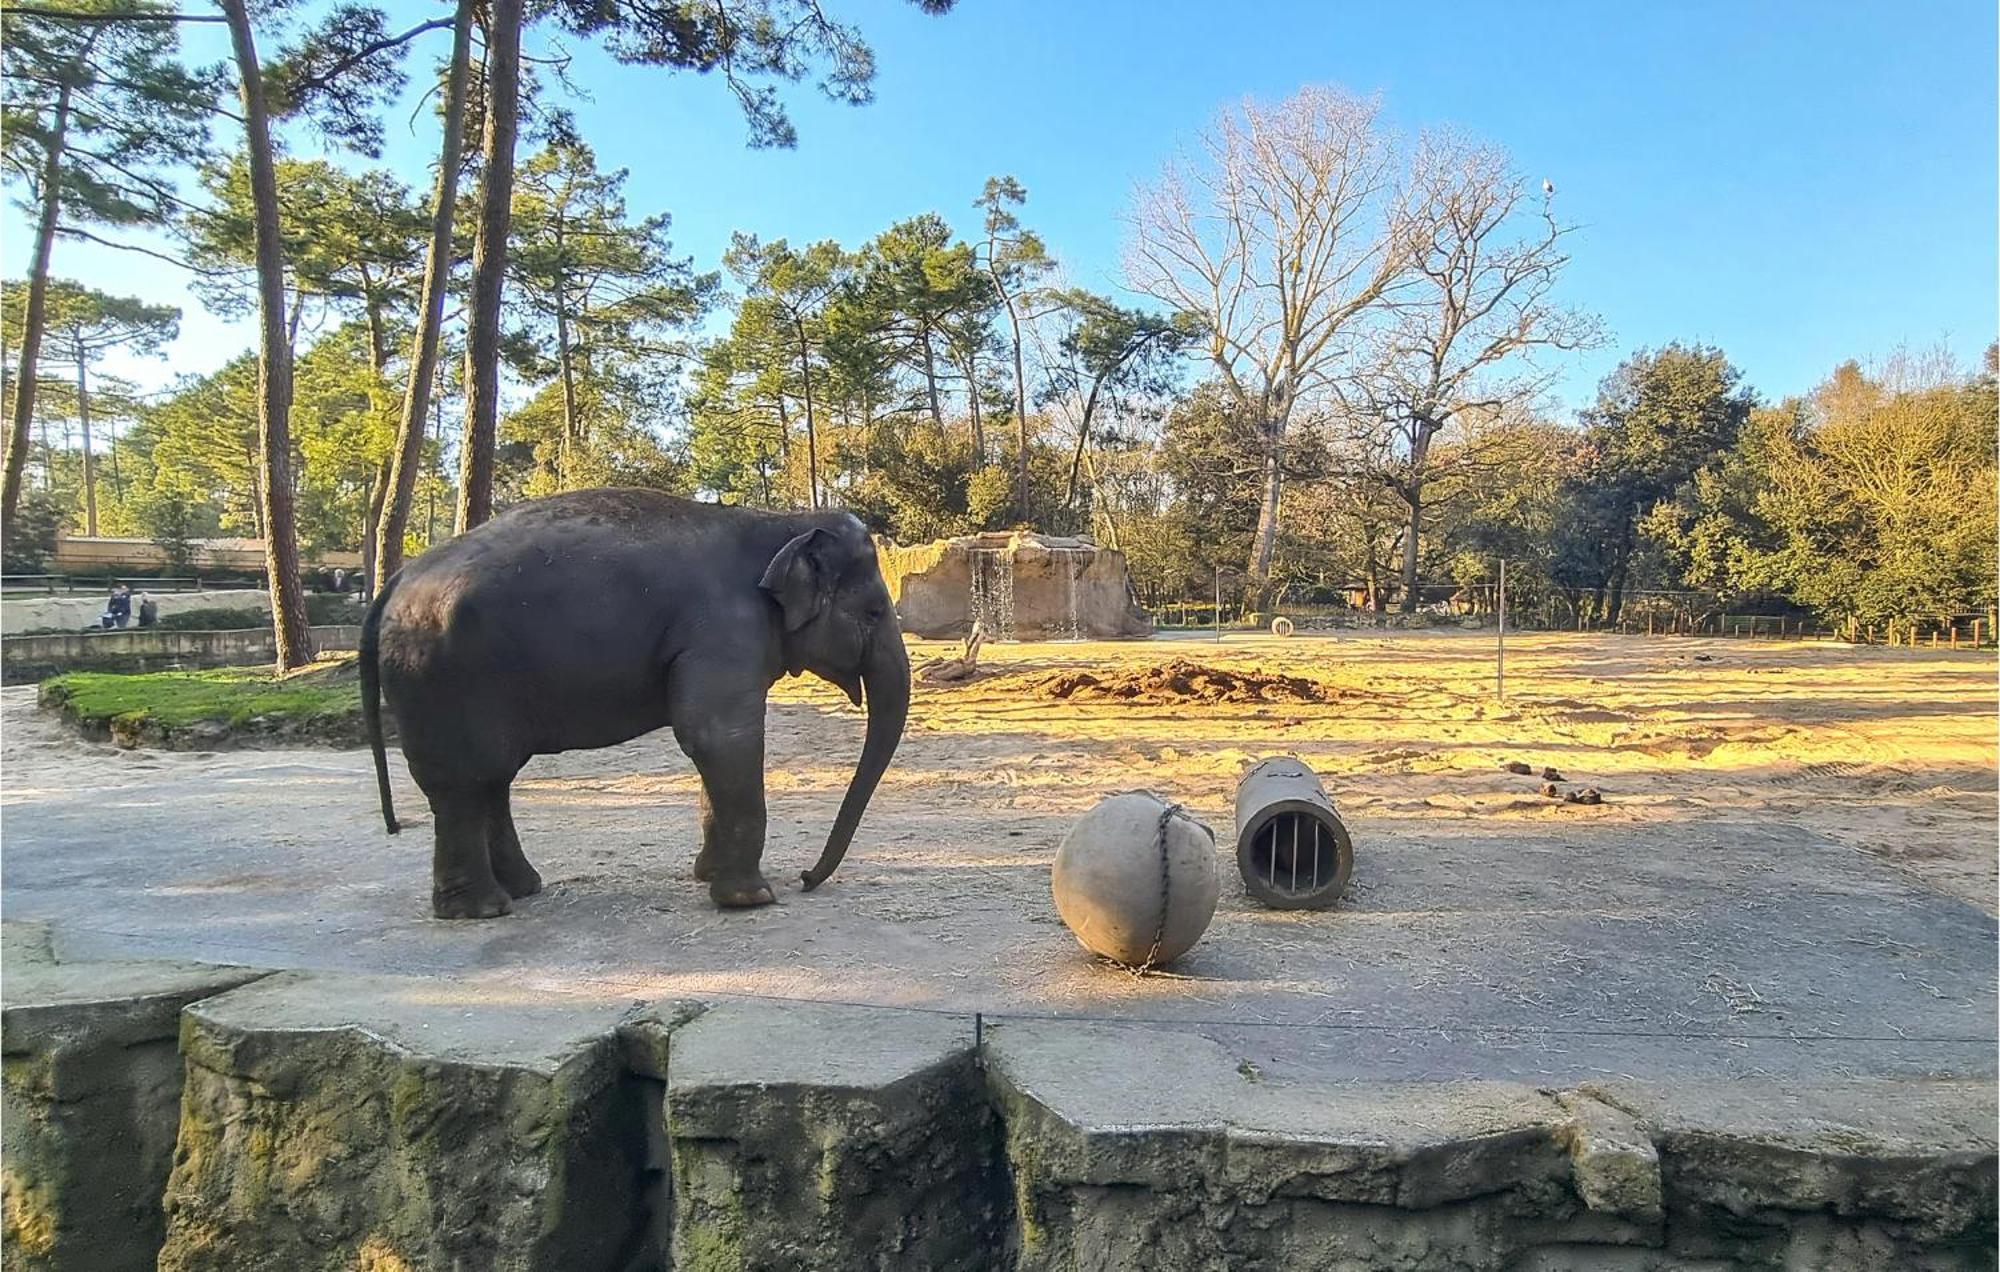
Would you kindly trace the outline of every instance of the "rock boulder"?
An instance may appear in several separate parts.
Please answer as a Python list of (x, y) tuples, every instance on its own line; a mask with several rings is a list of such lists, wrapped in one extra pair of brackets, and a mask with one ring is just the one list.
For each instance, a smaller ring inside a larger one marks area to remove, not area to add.
[(919, 637), (945, 639), (965, 637), (975, 621), (981, 622), (990, 638), (1035, 640), (1133, 637), (1151, 635), (1153, 622), (1135, 600), (1123, 552), (1100, 547), (1087, 537), (1061, 537), (1026, 531), (979, 533), (906, 548), (878, 540), (878, 555), (905, 633)]

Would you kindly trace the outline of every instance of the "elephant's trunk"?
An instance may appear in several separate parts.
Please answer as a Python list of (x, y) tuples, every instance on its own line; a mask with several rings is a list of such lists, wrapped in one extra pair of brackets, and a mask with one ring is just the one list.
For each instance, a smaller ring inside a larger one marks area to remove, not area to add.
[(862, 677), (868, 720), (863, 751), (824, 849), (815, 867), (801, 874), (804, 890), (811, 891), (832, 874), (841, 862), (871, 798), (896, 749), (906, 721), (911, 689), (909, 662), (893, 613), (878, 632)]

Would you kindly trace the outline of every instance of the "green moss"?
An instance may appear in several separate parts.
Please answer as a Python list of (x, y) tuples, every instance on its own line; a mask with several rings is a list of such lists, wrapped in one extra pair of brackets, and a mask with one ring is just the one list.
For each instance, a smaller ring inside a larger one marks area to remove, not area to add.
[(676, 1260), (692, 1272), (739, 1272), (749, 1266), (743, 1240), (743, 1218), (739, 1211), (723, 1215), (710, 1214), (701, 1221), (685, 1224), (676, 1235)]
[(268, 668), (230, 668), (201, 671), (174, 671), (132, 674), (74, 672), (43, 682), (42, 701), (85, 723), (109, 724), (115, 719), (134, 726), (151, 723), (170, 728), (211, 721), (236, 727), (257, 716), (297, 720), (326, 719), (358, 714), (360, 708), (358, 687), (351, 661), (323, 664), (280, 679)]

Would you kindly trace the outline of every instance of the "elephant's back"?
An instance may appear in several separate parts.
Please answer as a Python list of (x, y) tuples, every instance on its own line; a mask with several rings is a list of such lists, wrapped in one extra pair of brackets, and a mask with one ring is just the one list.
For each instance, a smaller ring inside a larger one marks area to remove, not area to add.
[(721, 592), (754, 590), (758, 557), (753, 551), (734, 571), (724, 564), (740, 554), (747, 512), (647, 490), (608, 488), (573, 492), (527, 502), (411, 560), (397, 576), (384, 610), (381, 636), (384, 664), (410, 672), (441, 661), (576, 673), (579, 650), (605, 672), (657, 659), (660, 641), (686, 609), (710, 607)]

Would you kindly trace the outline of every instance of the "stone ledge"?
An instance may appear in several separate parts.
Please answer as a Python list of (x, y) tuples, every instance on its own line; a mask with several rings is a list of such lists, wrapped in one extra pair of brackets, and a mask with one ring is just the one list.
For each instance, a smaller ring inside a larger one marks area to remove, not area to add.
[[(187, 1268), (784, 1268), (1513, 1268), (1699, 1272), (1755, 1267), (1992, 1268), (1994, 1261), (1994, 1090), (1978, 1082), (1603, 1084), (1561, 1092), (1508, 1084), (1273, 1081), (1198, 1032), (1045, 1020), (988, 1023), (982, 1050), (967, 1016), (786, 1002), (646, 1003), (418, 978), (56, 961), (46, 930), (5, 925), (9, 1239), (21, 1267), (140, 1267)], [(94, 1189), (112, 1144), (150, 1142), (157, 1170), (138, 1198)], [(60, 1067), (84, 1039), (143, 1069), (143, 1080), (87, 1080)], [(131, 1231), (150, 1214), (150, 1248), (60, 1247), (56, 1234)], [(92, 1115), (141, 1087), (142, 1131)], [(16, 1115), (16, 1101), (36, 1100), (41, 1121)]]
[(194, 1005), (183, 1018), (182, 1047), (187, 1070), (180, 1139), (165, 1197), (168, 1226), (159, 1268), (469, 1267), (535, 1269), (641, 1266), (655, 1225), (646, 1203), (649, 1157), (644, 1079), (629, 1072), (617, 1027), (633, 1012), (627, 1001), (565, 1000), (468, 987), (440, 979), (346, 976), (291, 972)]
[(1097, 1268), (1225, 1268), (1248, 1262), (1291, 1267), (1760, 1267), (1991, 1268), (1994, 1254), (1994, 1089), (1985, 1083), (1888, 1081), (1798, 1090), (1760, 1083), (1617, 1085), (1557, 1093), (1498, 1083), (1316, 1083), (1267, 1081), (1211, 1039), (1142, 1027), (1033, 1021), (989, 1028), (988, 1077), (1006, 1132), (1024, 1267)]
[(1675, 1248), (1696, 1257), (1718, 1252), (1761, 1258), (1785, 1249), (1796, 1266), (1993, 1267), (1996, 1206), (1996, 1095), (1992, 1083), (1909, 1079), (1800, 1084), (1772, 1082), (1611, 1083), (1588, 1088), (1591, 1094), (1630, 1113), (1657, 1145)]
[(5, 1002), (0, 1014), (0, 1049), (4, 1050), (4, 1236), (10, 1268), (152, 1269), (164, 1233), (159, 1201), (169, 1172), (179, 1120), (183, 1068), (176, 1045), (184, 1007), (263, 976), (255, 969), (172, 962), (59, 961), (44, 925), (4, 923)]
[(672, 1034), (666, 1108), (673, 1165), (675, 1267), (687, 1269), (928, 1268), (990, 1268), (1007, 1243), (1009, 1213), (998, 1126), (982, 1091), (971, 1017), (794, 1003), (732, 1002), (714, 1007)]

